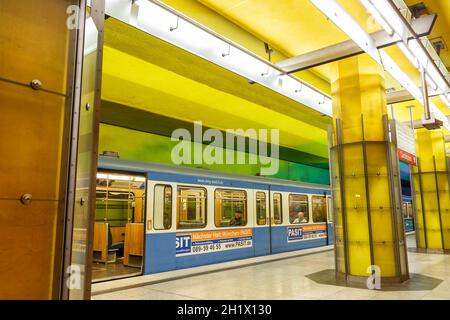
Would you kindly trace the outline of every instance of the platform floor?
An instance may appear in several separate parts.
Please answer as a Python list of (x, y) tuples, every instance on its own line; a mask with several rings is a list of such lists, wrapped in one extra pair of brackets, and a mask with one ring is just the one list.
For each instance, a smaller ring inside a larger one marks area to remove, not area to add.
[[(132, 300), (193, 299), (245, 299), (283, 299), (343, 299), (347, 300), (360, 299), (450, 299), (450, 255), (408, 252), (411, 279), (403, 284), (390, 287), (383, 286), (380, 290), (372, 290), (361, 288), (346, 287), (342, 285), (329, 283), (334, 271), (334, 251), (327, 251), (318, 253), (239, 268), (200, 275), (129, 289), (96, 295), (91, 298), (96, 299)], [(414, 236), (408, 236), (408, 247), (415, 248)]]
[(129, 276), (141, 274), (141, 268), (130, 267), (123, 265), (123, 258), (118, 260), (114, 263), (107, 263), (109, 264), (101, 263), (93, 263), (92, 270), (92, 276), (93, 282), (100, 281), (117, 278), (121, 278)]

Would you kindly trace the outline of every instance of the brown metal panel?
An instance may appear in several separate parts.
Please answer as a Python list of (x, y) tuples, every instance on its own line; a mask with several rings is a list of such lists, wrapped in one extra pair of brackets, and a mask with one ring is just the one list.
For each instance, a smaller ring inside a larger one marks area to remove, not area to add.
[[(0, 181), (0, 253), (0, 297), (19, 299), (47, 299), (60, 297), (62, 237), (64, 225), (64, 208), (66, 193), (66, 183), (69, 116), (72, 112), (73, 56), (75, 30), (69, 30), (66, 24), (69, 17), (69, 5), (78, 4), (78, 0), (23, 1), (0, 0), (0, 112), (0, 133), (4, 138), (0, 140), (0, 171), (2, 175)], [(19, 200), (23, 194), (30, 194), (31, 204), (22, 204)], [(30, 87), (30, 81), (39, 80), (39, 86)]]
[(69, 6), (79, 2), (71, 0), (53, 0), (49, 1), (21, 0), (19, 5), (17, 0), (1, 0), (0, 5), (0, 78), (28, 85), (34, 79), (39, 79), (44, 89), (61, 94), (66, 94), (67, 65), (68, 61), (67, 51), (69, 46), (69, 34), (66, 24), (68, 17), (67, 11)]
[(0, 251), (2, 256), (0, 260), (0, 299), (52, 299), (52, 272), (54, 261), (53, 251), (49, 249), (54, 248), (57, 210), (59, 202), (53, 201), (33, 201), (27, 206), (17, 200), (0, 200)]
[(57, 200), (59, 196), (59, 189), (64, 113), (65, 98), (60, 96), (5, 82), (0, 80), (0, 96), (1, 106), (0, 129), (0, 155), (0, 171), (2, 175), (0, 182), (0, 199), (19, 199), (23, 194), (28, 193), (36, 200)]

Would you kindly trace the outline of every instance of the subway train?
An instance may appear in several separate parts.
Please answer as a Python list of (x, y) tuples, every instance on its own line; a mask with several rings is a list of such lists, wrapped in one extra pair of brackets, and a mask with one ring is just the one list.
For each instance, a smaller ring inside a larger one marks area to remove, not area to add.
[(328, 185), (311, 184), (238, 174), (231, 174), (199, 168), (190, 168), (101, 156), (99, 160), (97, 180), (97, 206), (94, 233), (94, 261), (102, 264), (97, 275), (94, 267), (94, 279), (103, 280), (108, 277), (156, 273), (278, 253), (330, 245), (334, 242), (330, 189)]
[(415, 226), (413, 204), (412, 197), (410, 196), (403, 195), (402, 198), (402, 208), (403, 216), (404, 220), (405, 232), (408, 233), (415, 231)]

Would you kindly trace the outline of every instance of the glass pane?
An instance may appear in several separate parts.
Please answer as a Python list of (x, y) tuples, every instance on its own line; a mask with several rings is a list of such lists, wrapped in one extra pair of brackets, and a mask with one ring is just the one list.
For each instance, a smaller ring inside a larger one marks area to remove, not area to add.
[(237, 190), (216, 190), (215, 195), (215, 223), (217, 227), (240, 226), (245, 226), (247, 223), (247, 200), (245, 191)]
[(315, 223), (326, 222), (327, 220), (327, 212), (326, 203), (327, 201), (325, 197), (321, 196), (313, 196), (312, 199), (312, 212), (313, 222)]
[(170, 229), (172, 224), (172, 187), (170, 186), (156, 185), (154, 193), (154, 228), (158, 230)]
[(119, 191), (114, 191), (97, 189), (96, 195), (96, 199), (95, 222), (103, 222), (108, 223), (112, 227), (123, 227), (130, 221), (134, 220), (135, 196), (133, 192)]
[(264, 192), (257, 192), (256, 195), (256, 206), (257, 224), (260, 225), (265, 225), (266, 223), (267, 210), (266, 205), (266, 196)]
[(273, 215), (274, 223), (277, 224), (281, 224), (282, 222), (282, 195), (279, 193), (275, 193), (273, 196)]
[(308, 205), (308, 198), (306, 195), (292, 194), (289, 197), (289, 220), (291, 224), (301, 224), (309, 222)]
[(93, 281), (97, 281), (130, 275), (140, 274), (143, 260), (143, 252), (144, 232), (146, 177), (114, 173), (98, 172), (97, 177), (95, 221), (94, 225), (92, 277)]
[(408, 204), (406, 203), (402, 203), (402, 209), (403, 217), (406, 218), (408, 217), (408, 213), (407, 208)]
[(187, 229), (204, 228), (206, 225), (206, 190), (201, 188), (178, 188), (178, 196), (177, 205), (178, 209), (177, 218), (177, 229)]

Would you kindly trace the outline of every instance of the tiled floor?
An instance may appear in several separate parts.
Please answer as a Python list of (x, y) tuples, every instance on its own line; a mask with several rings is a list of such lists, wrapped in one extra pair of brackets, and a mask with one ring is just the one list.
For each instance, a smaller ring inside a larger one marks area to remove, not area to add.
[[(309, 275), (334, 268), (334, 251), (328, 251), (320, 253), (229, 270), (217, 272), (149, 285), (141, 287), (97, 295), (93, 299), (223, 299), (343, 299), (347, 300), (354, 299), (450, 299), (450, 255), (416, 253), (412, 251), (408, 253), (410, 272), (415, 278), (404, 284), (405, 290), (384, 288), (377, 290), (359, 289), (319, 283), (310, 279)], [(417, 283), (430, 282), (426, 279), (430, 279), (433, 284), (430, 288), (417, 287)], [(409, 237), (409, 246), (414, 248), (414, 237)]]

